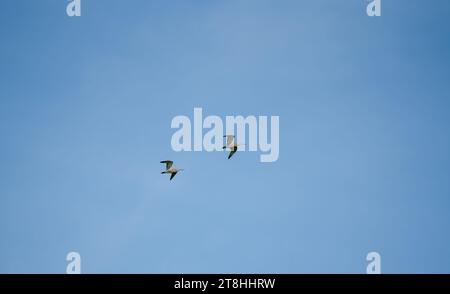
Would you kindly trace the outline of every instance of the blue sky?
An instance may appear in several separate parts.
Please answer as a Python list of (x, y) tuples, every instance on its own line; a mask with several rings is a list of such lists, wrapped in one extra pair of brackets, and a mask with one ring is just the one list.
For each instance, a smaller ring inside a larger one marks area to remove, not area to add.
[[(66, 0), (3, 0), (0, 7), (0, 273), (65, 273), (67, 252), (80, 252), (83, 273), (365, 273), (367, 252), (374, 251), (381, 253), (383, 273), (450, 273), (450, 154), (450, 1), (382, 0), (382, 17), (370, 18), (365, 13), (366, 0), (278, 1), (152, 1), (82, 0), (82, 17), (70, 18), (65, 13)], [(224, 152), (173, 152), (170, 145), (172, 118), (177, 115), (193, 115), (193, 107), (202, 107), (205, 115), (280, 115), (280, 159), (274, 163), (259, 163), (259, 152), (238, 153), (229, 161)], [(170, 158), (186, 170), (170, 183), (158, 161)]]

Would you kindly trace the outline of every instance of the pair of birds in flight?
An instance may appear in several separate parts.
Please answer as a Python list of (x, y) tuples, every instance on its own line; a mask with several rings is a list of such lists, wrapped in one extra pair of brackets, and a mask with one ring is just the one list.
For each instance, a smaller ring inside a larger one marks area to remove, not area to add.
[[(229, 152), (228, 159), (229, 159), (237, 152), (238, 148), (238, 146), (242, 146), (244, 144), (237, 144), (233, 135), (226, 135), (227, 140), (226, 145), (222, 147), (224, 150), (228, 148), (230, 149), (230, 154)], [(161, 161), (160, 163), (166, 164), (166, 170), (160, 173), (163, 174), (170, 174), (170, 180), (172, 180), (178, 172), (185, 170), (183, 169), (175, 168), (173, 165), (173, 161), (169, 160), (164, 160), (166, 161)]]

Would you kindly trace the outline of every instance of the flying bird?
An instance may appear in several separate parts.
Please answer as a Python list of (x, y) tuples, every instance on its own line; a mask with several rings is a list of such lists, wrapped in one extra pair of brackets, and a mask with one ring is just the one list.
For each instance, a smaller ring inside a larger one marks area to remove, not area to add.
[(224, 138), (226, 137), (227, 139), (226, 145), (222, 147), (224, 148), (223, 149), (229, 148), (231, 150), (229, 154), (228, 159), (230, 159), (238, 149), (238, 146), (243, 146), (243, 144), (239, 144), (235, 143), (235, 137), (232, 135), (225, 135)]
[(170, 180), (172, 180), (179, 171), (183, 171), (185, 169), (180, 169), (173, 167), (173, 161), (169, 160), (167, 160), (159, 162), (162, 163), (166, 164), (166, 170), (160, 173), (163, 174), (171, 174)]

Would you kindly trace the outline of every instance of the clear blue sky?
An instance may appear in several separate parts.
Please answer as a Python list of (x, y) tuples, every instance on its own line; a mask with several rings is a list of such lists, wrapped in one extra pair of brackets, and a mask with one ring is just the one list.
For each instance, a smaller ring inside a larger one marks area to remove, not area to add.
[[(65, 12), (66, 0), (3, 0), (0, 5), (0, 273), (65, 273), (67, 252), (80, 252), (83, 273), (365, 273), (367, 252), (374, 251), (381, 253), (383, 273), (450, 273), (450, 0), (382, 0), (382, 17), (370, 19), (365, 12), (366, 0), (202, 1), (82, 0), (82, 17), (70, 19)], [(171, 150), (171, 118), (179, 114), (192, 116), (193, 107), (203, 107), (205, 115), (280, 115), (280, 159), (274, 163), (259, 163), (259, 152), (239, 153), (227, 161), (225, 153), (186, 152), (176, 153)], [(161, 172), (163, 159), (172, 159), (187, 170), (171, 182)]]

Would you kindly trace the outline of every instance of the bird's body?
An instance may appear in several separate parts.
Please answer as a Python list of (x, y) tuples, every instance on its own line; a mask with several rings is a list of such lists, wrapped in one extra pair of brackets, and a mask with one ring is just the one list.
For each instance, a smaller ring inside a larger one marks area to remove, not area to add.
[(173, 161), (167, 160), (166, 161), (162, 161), (159, 163), (165, 163), (166, 165), (166, 170), (160, 173), (163, 174), (171, 174), (170, 180), (172, 180), (178, 172), (183, 170), (184, 169), (180, 169), (173, 167)]
[(237, 152), (238, 148), (238, 146), (242, 146), (235, 142), (234, 137), (233, 135), (226, 135), (227, 141), (225, 146), (223, 146), (223, 149), (230, 149), (230, 152), (228, 158), (229, 159)]

